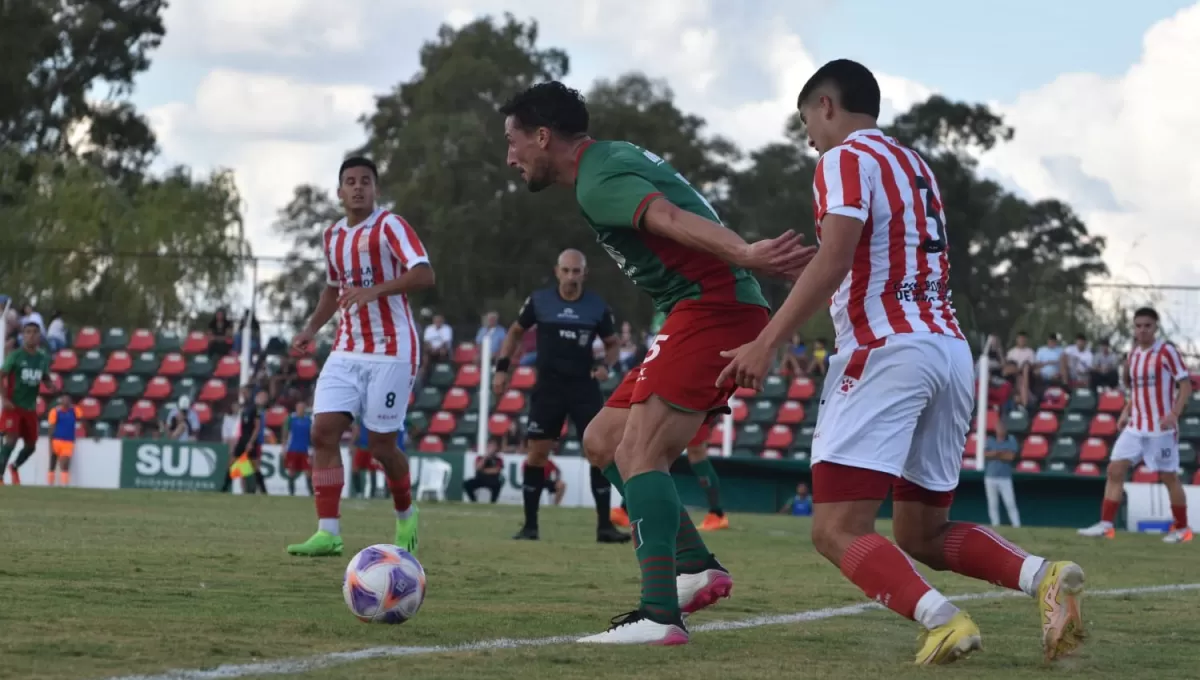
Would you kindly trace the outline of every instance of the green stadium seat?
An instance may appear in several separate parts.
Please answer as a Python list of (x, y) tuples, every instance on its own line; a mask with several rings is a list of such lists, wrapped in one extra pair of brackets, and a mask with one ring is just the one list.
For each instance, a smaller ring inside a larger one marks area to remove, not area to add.
[(788, 383), (783, 377), (773, 374), (765, 378), (761, 395), (763, 398), (773, 400), (777, 402), (783, 400), (787, 397), (788, 389)]
[(756, 458), (757, 456), (754, 450), (746, 448), (734, 448), (731, 453), (732, 457), (741, 458)]
[(462, 435), (472, 437), (477, 435), (479, 427), (479, 418), (477, 412), (468, 411), (461, 414), (456, 418), (457, 422), (453, 432), (454, 435)]
[(771, 425), (775, 422), (778, 411), (778, 403), (765, 399), (761, 399), (756, 401), (751, 405), (748, 418), (749, 422), (758, 424), (766, 427)]
[(406, 429), (411, 433), (417, 435), (422, 434), (428, 429), (429, 419), (424, 411), (410, 410), (406, 417)]
[(185, 375), (198, 379), (207, 379), (212, 375), (213, 369), (213, 362), (206, 354), (197, 354), (188, 357)]
[(1083, 412), (1077, 411), (1070, 411), (1064, 414), (1057, 434), (1061, 437), (1072, 437), (1078, 440), (1083, 438), (1087, 435), (1090, 425), (1090, 419)]
[(736, 433), (734, 447), (741, 448), (750, 449), (756, 452), (762, 449), (766, 436), (763, 426), (756, 423), (749, 423), (742, 426)]
[(802, 461), (809, 460), (811, 456), (811, 450), (800, 448), (794, 445), (789, 451), (789, 455), (792, 459)]
[(142, 352), (134, 355), (132, 364), (129, 371), (130, 373), (148, 378), (156, 374), (159, 366), (159, 360), (157, 355), (152, 352)]
[(1028, 433), (1029, 427), (1029, 418), (1025, 411), (1020, 409), (1015, 409), (1008, 412), (1004, 417), (1004, 423), (1009, 434), (1019, 437)]
[(129, 411), (128, 403), (124, 399), (118, 398), (114, 398), (105, 403), (100, 416), (100, 420), (107, 421), (114, 421), (118, 422), (123, 421), (128, 417)]
[(39, 436), (45, 436), (49, 435), (49, 424), (47, 420), (43, 419), (39, 421)]
[(109, 328), (104, 331), (101, 343), (101, 348), (107, 352), (111, 352), (117, 350), (124, 350), (128, 347), (129, 339), (127, 332), (123, 329), (119, 328)]
[(816, 428), (810, 426), (804, 426), (799, 429), (794, 438), (792, 447), (793, 451), (797, 449), (811, 452), (813, 444), (813, 436)]
[(1060, 437), (1055, 441), (1047, 459), (1051, 462), (1059, 462), (1073, 466), (1079, 460), (1079, 449), (1075, 439), (1068, 437)]
[(123, 377), (118, 386), (116, 396), (127, 399), (136, 399), (141, 397), (145, 390), (145, 384), (143, 378), (131, 374)]
[(1185, 408), (1184, 415), (1200, 415), (1200, 391), (1199, 391), (1192, 394)]
[(428, 384), (434, 386), (438, 387), (444, 390), (453, 385), (455, 373), (452, 366), (447, 363), (439, 363), (434, 365), (430, 373)]
[(439, 410), (443, 399), (443, 391), (436, 386), (428, 385), (421, 389), (413, 405), (414, 409), (433, 412)]
[(582, 443), (577, 439), (571, 438), (563, 441), (559, 447), (558, 452), (559, 455), (564, 456), (578, 457), (583, 455)]
[(1197, 454), (1195, 446), (1191, 442), (1183, 441), (1179, 443), (1180, 461), (1181, 466), (1190, 469), (1197, 467)]
[(64, 382), (63, 391), (67, 394), (74, 398), (79, 398), (85, 396), (88, 392), (91, 382), (88, 376), (78, 373), (73, 373), (67, 377)]
[(1180, 422), (1179, 435), (1181, 440), (1195, 441), (1200, 440), (1200, 416), (1192, 415), (1184, 417)]
[(85, 351), (79, 358), (79, 362), (76, 370), (82, 373), (93, 375), (99, 374), (103, 370), (105, 363), (105, 355), (97, 349)]
[(114, 430), (111, 424), (103, 421), (93, 423), (91, 430), (91, 436), (98, 439), (102, 439), (113, 438), (114, 434)]
[(173, 331), (167, 330), (161, 330), (156, 334), (155, 341), (155, 351), (159, 353), (181, 352), (182, 343), (179, 334)]
[(814, 399), (805, 406), (805, 416), (802, 424), (806, 426), (815, 426), (817, 422), (820, 405), (820, 399)]
[(189, 377), (185, 377), (180, 379), (173, 384), (171, 394), (169, 399), (172, 403), (176, 402), (179, 398), (185, 396), (194, 401), (198, 391), (198, 386), (195, 380)]
[(1087, 413), (1091, 413), (1095, 411), (1097, 407), (1097, 399), (1095, 393), (1089, 388), (1078, 388), (1072, 391), (1068, 404), (1068, 411), (1073, 411)]

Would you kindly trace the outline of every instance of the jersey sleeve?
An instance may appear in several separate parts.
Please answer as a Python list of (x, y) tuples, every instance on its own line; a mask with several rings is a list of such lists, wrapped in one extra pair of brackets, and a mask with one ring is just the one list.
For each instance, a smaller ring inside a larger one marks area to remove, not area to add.
[(518, 317), (517, 322), (523, 329), (527, 330), (536, 324), (536, 312), (533, 295), (529, 295), (526, 299), (521, 308)]
[(335, 269), (333, 253), (332, 255), (334, 226), (330, 226), (325, 232), (323, 237), (326, 275), (326, 282), (328, 286), (338, 286), (338, 281), (337, 270)]
[(583, 190), (577, 194), (580, 208), (591, 221), (598, 225), (613, 228), (639, 228), (644, 214), (653, 201), (664, 196), (649, 180), (636, 174), (624, 173), (602, 175), (588, 179)]
[(606, 306), (596, 329), (597, 335), (602, 339), (606, 339), (616, 334), (615, 321), (611, 309)]
[(384, 234), (388, 247), (394, 256), (406, 270), (421, 264), (429, 264), (429, 259), (422, 243), (413, 228), (402, 218), (396, 215), (390, 215), (383, 223)]
[(813, 191), (816, 223), (820, 223), (826, 215), (831, 214), (846, 216), (865, 223), (869, 217), (870, 193), (869, 169), (863, 166), (857, 153), (845, 148), (836, 148), (822, 156), (815, 171)]
[(56, 407), (55, 409), (51, 409), (47, 415), (47, 421), (50, 426), (54, 426), (57, 422), (58, 418), (58, 410)]
[(1170, 374), (1175, 381), (1179, 382), (1186, 379), (1190, 379), (1190, 375), (1176, 347), (1172, 344), (1165, 344), (1163, 350), (1163, 366)]

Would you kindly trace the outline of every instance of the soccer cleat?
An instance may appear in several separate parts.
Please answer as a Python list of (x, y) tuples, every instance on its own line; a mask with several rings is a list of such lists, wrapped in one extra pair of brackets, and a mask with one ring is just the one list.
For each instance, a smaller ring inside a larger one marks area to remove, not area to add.
[(288, 545), (287, 552), (292, 555), (313, 557), (334, 556), (341, 556), (344, 548), (343, 539), (339, 536), (323, 530), (319, 530), (304, 543)]
[(709, 562), (702, 571), (689, 574), (679, 573), (676, 578), (679, 605), (683, 613), (692, 614), (715, 604), (720, 600), (730, 597), (733, 581), (728, 571), (714, 557), (710, 555)]
[(596, 539), (598, 543), (619, 544), (631, 541), (631, 535), (620, 531), (611, 525), (597, 529)]
[(715, 531), (729, 528), (729, 524), (728, 517), (724, 515), (718, 515), (709, 511), (699, 529), (703, 531)]
[(958, 611), (949, 622), (930, 630), (924, 631), (919, 638), (919, 648), (915, 658), (915, 663), (922, 666), (949, 664), (966, 657), (972, 652), (982, 650), (981, 634), (978, 627), (965, 612)]
[(672, 623), (660, 623), (650, 619), (645, 611), (637, 610), (612, 618), (610, 628), (602, 633), (581, 638), (578, 642), (600, 644), (642, 644), (662, 646), (685, 645), (689, 640), (689, 635), (681, 617), (677, 617)]
[(1193, 531), (1188, 527), (1177, 529), (1173, 529), (1163, 537), (1163, 543), (1183, 543), (1190, 542), (1194, 539)]
[(1086, 636), (1080, 607), (1085, 579), (1084, 571), (1077, 564), (1067, 561), (1049, 563), (1038, 589), (1038, 601), (1042, 616), (1044, 660), (1048, 661), (1073, 653), (1082, 644)]
[(1115, 530), (1113, 526), (1100, 522), (1095, 524), (1077, 531), (1078, 535), (1088, 537), (1100, 537), (1110, 539), (1115, 538)]
[(537, 528), (531, 528), (523, 526), (520, 531), (513, 536), (513, 540), (532, 540), (534, 541), (539, 540), (539, 532)]
[(419, 545), (418, 536), (418, 524), (419, 510), (415, 504), (411, 506), (411, 513), (406, 519), (397, 519), (395, 533), (395, 545), (406, 550), (415, 557), (417, 554)]
[(622, 528), (630, 528), (630, 521), (626, 509), (619, 506), (610, 510), (610, 518), (614, 526)]

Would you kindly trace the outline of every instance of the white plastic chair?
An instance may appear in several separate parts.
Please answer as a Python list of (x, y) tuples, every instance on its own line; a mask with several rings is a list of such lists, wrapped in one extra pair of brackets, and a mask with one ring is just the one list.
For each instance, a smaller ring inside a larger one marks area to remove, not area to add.
[(436, 459), (424, 459), (420, 467), (420, 481), (418, 485), (417, 495), (418, 499), (431, 498), (436, 501), (445, 501), (452, 473), (452, 468), (450, 464), (444, 461)]

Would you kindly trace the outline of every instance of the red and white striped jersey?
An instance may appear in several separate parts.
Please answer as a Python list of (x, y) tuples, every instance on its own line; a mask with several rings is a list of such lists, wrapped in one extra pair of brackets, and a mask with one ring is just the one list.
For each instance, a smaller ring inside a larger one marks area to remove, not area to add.
[(851, 270), (830, 301), (838, 352), (870, 344), (895, 333), (938, 333), (963, 339), (950, 298), (948, 247), (943, 207), (935, 178), (922, 157), (876, 129), (853, 132), (842, 144), (824, 153), (817, 165), (814, 180), (814, 205), (818, 242), (822, 236), (821, 220), (828, 214), (844, 215), (864, 222), (864, 228), (854, 256)]
[[(324, 247), (327, 269), (327, 283), (343, 290), (349, 287), (370, 287), (397, 278), (416, 265), (430, 262), (425, 249), (412, 227), (401, 217), (379, 207), (367, 220), (351, 227), (344, 217), (327, 229), (324, 235)], [(420, 343), (412, 312), (406, 295), (394, 295), (380, 298), (368, 304), (340, 310), (338, 314), (338, 326), (332, 350), (385, 357), (394, 357), (418, 366), (420, 358)]]
[(1155, 433), (1163, 431), (1161, 420), (1174, 406), (1177, 382), (1189, 379), (1189, 373), (1182, 359), (1174, 345), (1159, 340), (1146, 349), (1136, 345), (1128, 356), (1127, 375), (1131, 393), (1130, 412), (1127, 428), (1142, 433)]

